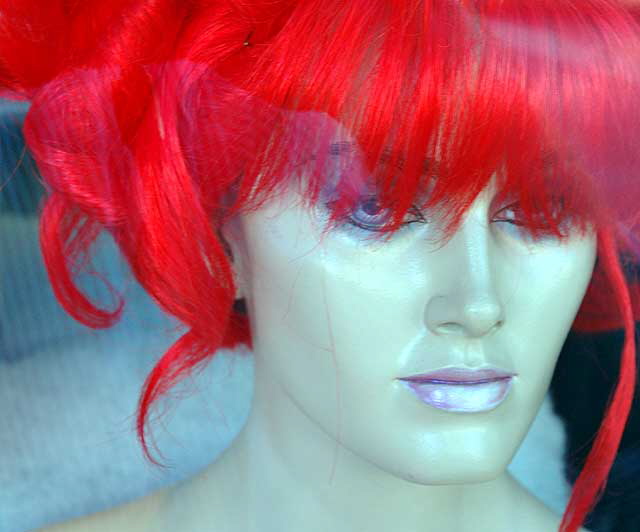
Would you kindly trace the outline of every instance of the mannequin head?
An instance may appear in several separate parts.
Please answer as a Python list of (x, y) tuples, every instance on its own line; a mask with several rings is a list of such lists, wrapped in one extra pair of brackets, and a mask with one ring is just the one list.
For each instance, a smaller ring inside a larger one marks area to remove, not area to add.
[[(268, 382), (260, 385), (280, 387), (308, 419), (347, 449), (389, 473), (420, 484), (474, 483), (494, 479), (506, 468), (524, 438), (546, 393), (558, 356), (590, 280), (596, 253), (595, 233), (582, 234), (573, 226), (566, 241), (547, 235), (536, 240), (509, 220), (515, 217), (495, 203), (495, 190), (491, 184), (476, 198), (454, 236), (442, 247), (431, 242), (439, 220), (412, 223), (386, 240), (349, 222), (326, 233), (324, 203), (307, 209), (302, 191), (294, 189), (256, 211), (240, 217), (224, 232), (232, 247), (239, 294), (246, 299), (250, 317), (257, 378)], [(482, 367), (490, 364), (517, 373), (507, 398), (493, 410), (471, 414), (439, 410), (421, 403), (398, 378), (450, 366)], [(365, 203), (352, 212), (353, 219), (372, 228), (384, 221), (384, 210), (371, 217)]]
[[(148, 457), (144, 429), (150, 406), (181, 378), (210, 359), (218, 348), (253, 341), (261, 375), (279, 381), (325, 431), (382, 468), (409, 479), (408, 463), (421, 464), (413, 480), (430, 484), (489, 479), (507, 465), (539, 408), (567, 331), (625, 328), (620, 381), (581, 478), (577, 480), (564, 523), (579, 524), (605, 481), (627, 417), (635, 382), (632, 299), (637, 295), (624, 281), (619, 254), (640, 254), (636, 236), (639, 114), (636, 97), (640, 74), (640, 35), (637, 14), (614, 0), (505, 2), (439, 1), (323, 2), (119, 2), (71, 7), (64, 1), (5, 8), (0, 23), (0, 85), (5, 95), (32, 101), (24, 134), (50, 192), (40, 220), (43, 254), (57, 299), (70, 314), (91, 327), (109, 327), (121, 316), (123, 300), (113, 312), (102, 310), (77, 290), (70, 272), (103, 228), (111, 232), (139, 281), (165, 310), (178, 318), (188, 329), (150, 373), (139, 402), (138, 431)], [(408, 394), (396, 377), (453, 365), (482, 366), (485, 362), (516, 372), (509, 395), (495, 408), (470, 417), (427, 407)], [(440, 460), (465, 460), (464, 480)], [(378, 439), (380, 416), (400, 431)], [(250, 321), (233, 305), (237, 296), (247, 299)], [(446, 445), (446, 452), (427, 451), (434, 445)], [(300, 379), (311, 374), (314, 386)]]

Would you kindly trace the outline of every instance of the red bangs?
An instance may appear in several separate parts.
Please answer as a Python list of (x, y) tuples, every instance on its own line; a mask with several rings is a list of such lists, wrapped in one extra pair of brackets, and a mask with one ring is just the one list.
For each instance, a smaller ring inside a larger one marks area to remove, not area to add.
[[(184, 123), (195, 130), (183, 144), (204, 168), (220, 167), (219, 161), (212, 161), (212, 147), (220, 143), (220, 132), (232, 133), (238, 153), (225, 158), (238, 163), (224, 183), (242, 177), (247, 191), (255, 189), (254, 180), (260, 174), (260, 189), (274, 192), (278, 183), (300, 174), (296, 170), (303, 160), (315, 160), (306, 192), (313, 202), (330, 174), (326, 155), (337, 141), (354, 142), (359, 162), (340, 165), (349, 169), (343, 180), (375, 182), (385, 206), (393, 210), (391, 230), (397, 229), (409, 208), (420, 198), (434, 174), (424, 161), (437, 162), (437, 185), (423, 207), (432, 208), (446, 200), (446, 235), (452, 235), (464, 212), (494, 175), (500, 180), (499, 195), (520, 200), (529, 227), (534, 234), (542, 216), (559, 236), (552, 213), (558, 190), (563, 190), (562, 206), (575, 220), (594, 220), (598, 206), (628, 204), (628, 193), (615, 186), (622, 171), (638, 169), (638, 114), (633, 88), (640, 79), (637, 57), (640, 41), (634, 20), (618, 8), (598, 2), (586, 3), (578, 15), (571, 1), (552, 2), (405, 2), (398, 6), (373, 2), (364, 9), (356, 3), (312, 2), (296, 5), (282, 4), (287, 23), (255, 23), (244, 45), (192, 84), (208, 83), (206, 92), (185, 101), (184, 109), (202, 114), (198, 120), (191, 114)], [(615, 24), (616, 38), (605, 37)], [(622, 131), (611, 123), (631, 126)], [(614, 162), (618, 169), (614, 177), (611, 172)]]

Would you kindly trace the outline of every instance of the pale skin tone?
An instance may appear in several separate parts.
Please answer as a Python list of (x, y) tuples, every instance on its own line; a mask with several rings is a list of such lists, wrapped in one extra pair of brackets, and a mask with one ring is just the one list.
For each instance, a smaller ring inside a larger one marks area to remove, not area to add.
[[(295, 189), (224, 229), (233, 251), (239, 294), (247, 299), (253, 330), (255, 366), (255, 392), (250, 417), (242, 432), (223, 456), (198, 476), (129, 505), (50, 530), (123, 530), (241, 531), (441, 531), (557, 531), (560, 519), (508, 475), (507, 467), (524, 438), (546, 393), (559, 353), (590, 280), (596, 256), (596, 238), (594, 233), (560, 242), (527, 240), (509, 223), (495, 221), (494, 189), (489, 185), (477, 198), (452, 239), (439, 249), (428, 244), (434, 225), (413, 223), (385, 244), (371, 242), (363, 231), (345, 227), (320, 238), (322, 212), (304, 208)], [(440, 411), (418, 401), (396, 378), (452, 365), (480, 366), (487, 362), (517, 372), (511, 392), (502, 404), (489, 412), (464, 414)]]

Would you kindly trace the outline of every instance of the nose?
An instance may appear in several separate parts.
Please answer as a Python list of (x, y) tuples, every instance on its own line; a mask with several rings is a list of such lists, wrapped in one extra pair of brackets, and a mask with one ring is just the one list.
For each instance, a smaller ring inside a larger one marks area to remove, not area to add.
[(490, 226), (487, 222), (485, 209), (481, 206), (474, 211), (468, 212), (457, 231), (443, 247), (430, 253), (429, 261), (436, 266), (437, 275), (433, 279), (434, 288), (427, 301), (425, 312), (426, 325), (434, 334), (476, 338), (486, 335), (501, 327), (504, 321), (504, 306), (499, 294), (497, 285), (499, 265), (496, 260)]

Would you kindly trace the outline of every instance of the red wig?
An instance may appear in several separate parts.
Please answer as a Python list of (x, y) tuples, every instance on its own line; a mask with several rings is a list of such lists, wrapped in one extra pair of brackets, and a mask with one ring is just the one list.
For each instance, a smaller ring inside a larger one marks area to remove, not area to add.
[(146, 457), (153, 462), (144, 437), (150, 407), (178, 381), (210, 360), (219, 348), (251, 342), (248, 318), (235, 307), (232, 268), (218, 229), (229, 217), (247, 212), (278, 194), (280, 186), (305, 173), (306, 201), (315, 205), (329, 182), (334, 193), (331, 222), (340, 222), (357, 201), (363, 186), (377, 186), (381, 205), (390, 213), (385, 231), (389, 236), (401, 228), (410, 209), (438, 211), (444, 218), (443, 242), (453, 234), (464, 213), (493, 176), (498, 179), (498, 196), (515, 202), (530, 238), (567, 238), (566, 224), (578, 231), (597, 229), (599, 261), (572, 329), (586, 333), (625, 328), (619, 379), (583, 471), (577, 479), (560, 529), (575, 532), (602, 493), (626, 423), (635, 388), (636, 362), (634, 321), (640, 313), (640, 293), (623, 275), (624, 257), (640, 257), (640, 187), (633, 185), (640, 174), (640, 13), (619, 0), (368, 0), (364, 1), (216, 0), (51, 0), (47, 2), (0, 0), (0, 96), (32, 102), (24, 124), (25, 138), (49, 191), (41, 211), (40, 242), (55, 296), (68, 313), (91, 328), (110, 327), (122, 316), (123, 297), (114, 311), (101, 309), (78, 289), (74, 279), (86, 269), (92, 243), (103, 229), (111, 233), (136, 277), (158, 304), (185, 325), (185, 333), (162, 357), (146, 380), (139, 403), (137, 429)]

